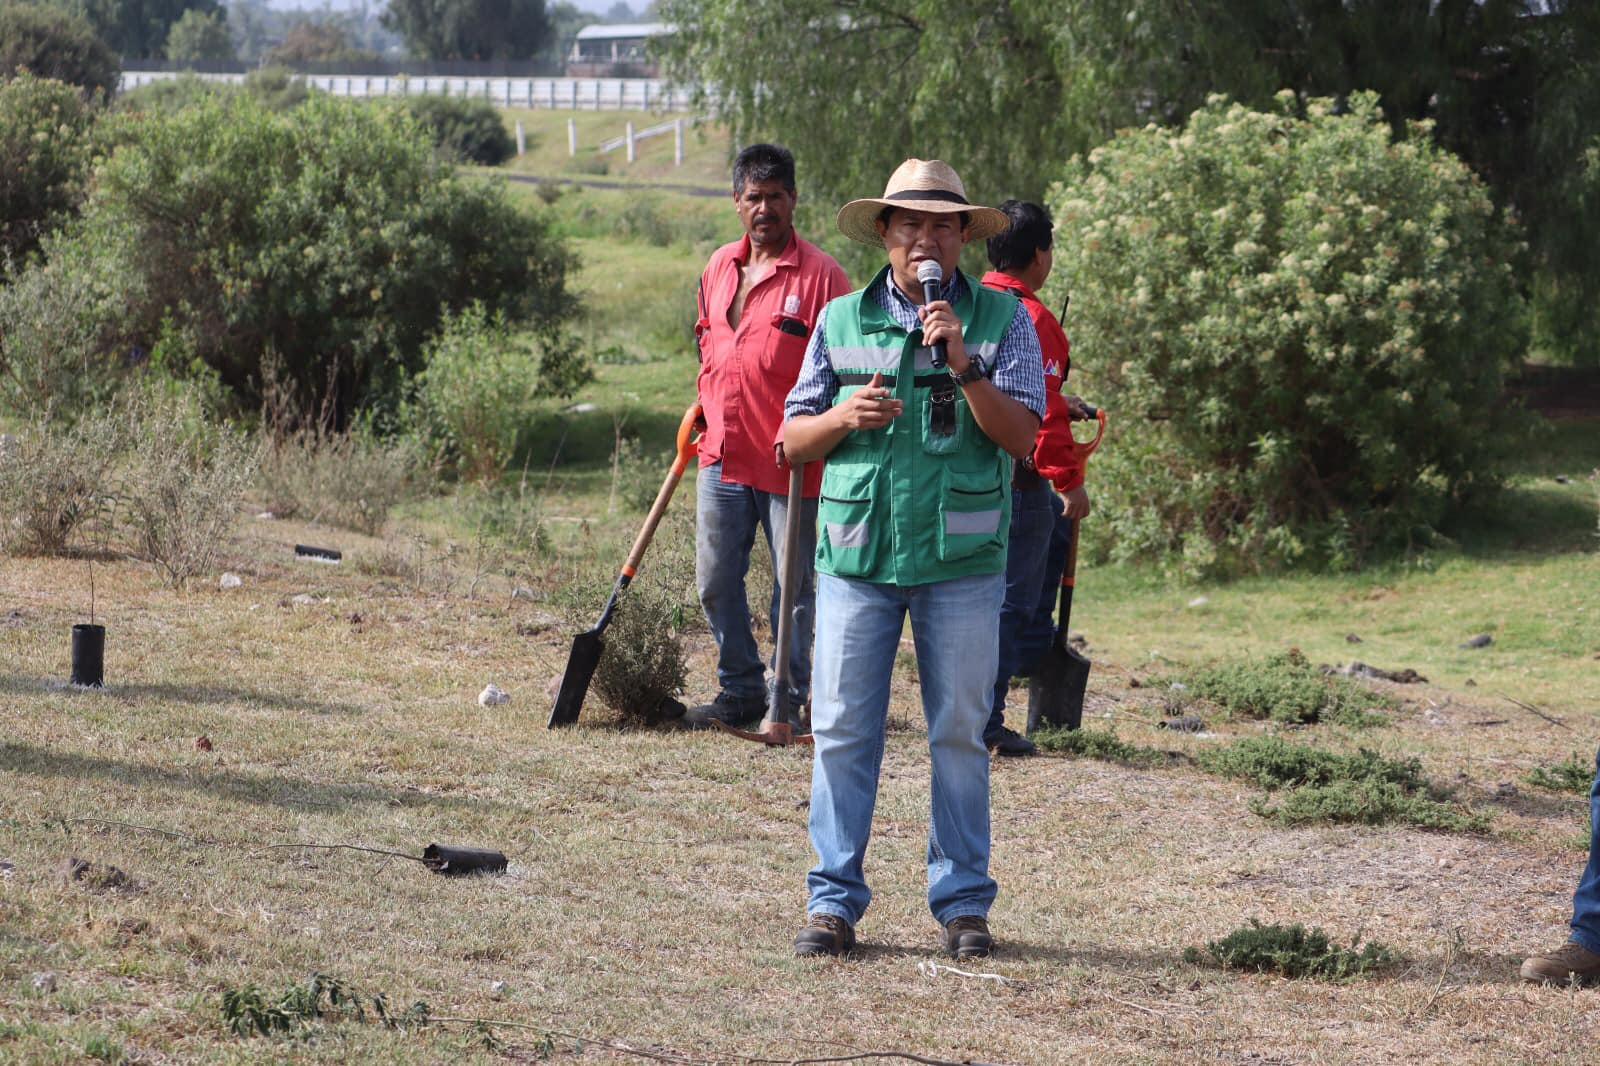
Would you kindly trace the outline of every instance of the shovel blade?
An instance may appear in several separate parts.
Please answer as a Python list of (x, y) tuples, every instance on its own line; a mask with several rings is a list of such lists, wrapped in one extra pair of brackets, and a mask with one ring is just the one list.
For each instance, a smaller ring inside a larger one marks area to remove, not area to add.
[(1080, 727), (1091, 662), (1074, 648), (1053, 646), (1035, 669), (1030, 682), (1027, 732), (1032, 733), (1042, 725), (1075, 729)]
[(588, 689), (604, 648), (604, 641), (598, 629), (578, 634), (573, 641), (567, 665), (547, 727), (553, 728), (576, 723)]

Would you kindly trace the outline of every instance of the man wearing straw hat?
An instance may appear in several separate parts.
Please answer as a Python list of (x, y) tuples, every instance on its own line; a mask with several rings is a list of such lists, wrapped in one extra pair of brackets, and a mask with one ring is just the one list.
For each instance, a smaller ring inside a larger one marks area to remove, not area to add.
[(968, 202), (960, 176), (945, 162), (908, 159), (891, 176), (882, 197), (856, 200), (841, 208), (836, 222), (846, 237), (886, 249), (889, 263), (865, 288), (827, 303), (813, 332), (799, 378), (785, 403), (784, 447), (792, 462), (825, 458), (819, 513), (812, 719), (815, 747), (809, 833), (818, 860), (808, 876), (807, 922), (793, 941), (796, 955), (838, 955), (852, 950), (856, 925), (871, 900), (863, 869), (884, 746), (890, 677), (906, 615), (911, 619), (931, 762), (931, 806), (927, 861), (929, 907), (942, 929), (942, 945), (955, 958), (988, 956), (993, 942), (985, 919), (997, 889), (989, 874), (989, 757), (981, 736), (990, 708), (1005, 571), (1012, 458), (1029, 454), (1045, 408), (1042, 362), (1033, 324), (1016, 297), (985, 288), (956, 269), (962, 247), (1006, 228), (1004, 213)]

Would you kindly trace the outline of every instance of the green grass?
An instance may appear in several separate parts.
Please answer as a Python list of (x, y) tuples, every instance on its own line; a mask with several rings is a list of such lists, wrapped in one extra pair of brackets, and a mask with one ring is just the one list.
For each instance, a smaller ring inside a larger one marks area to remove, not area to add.
[[(527, 140), (527, 152), (506, 164), (511, 172), (579, 181), (598, 180), (609, 182), (666, 184), (697, 188), (729, 189), (729, 173), (734, 151), (724, 126), (713, 122), (693, 124), (685, 130), (683, 166), (674, 166), (674, 138), (671, 132), (636, 142), (635, 162), (627, 162), (625, 146), (604, 154), (597, 151), (600, 142), (624, 135), (627, 122), (632, 121), (637, 132), (683, 114), (687, 121), (689, 113), (667, 115), (636, 111), (512, 109), (505, 112), (507, 126), (514, 131), (516, 121), (522, 120)], [(577, 123), (578, 155), (569, 157), (568, 119)]]

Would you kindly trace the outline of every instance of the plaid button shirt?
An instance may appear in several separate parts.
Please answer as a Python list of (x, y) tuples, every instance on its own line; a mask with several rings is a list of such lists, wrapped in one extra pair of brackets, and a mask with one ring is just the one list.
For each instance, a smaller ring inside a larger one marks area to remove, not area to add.
[[(991, 382), (1001, 391), (1024, 405), (1042, 420), (1046, 411), (1045, 385), (1040, 345), (1034, 325), (1024, 306), (1020, 302), (999, 345), (992, 366), (986, 368)], [(840, 386), (830, 362), (824, 327), (832, 302), (823, 308), (812, 334), (799, 375), (784, 404), (784, 419), (821, 413), (833, 405)], [(909, 334), (921, 327), (918, 307), (893, 283), (892, 275), (886, 275), (880, 283), (869, 285), (866, 294)], [(955, 305), (968, 291), (964, 274), (956, 270), (944, 285), (939, 297)]]

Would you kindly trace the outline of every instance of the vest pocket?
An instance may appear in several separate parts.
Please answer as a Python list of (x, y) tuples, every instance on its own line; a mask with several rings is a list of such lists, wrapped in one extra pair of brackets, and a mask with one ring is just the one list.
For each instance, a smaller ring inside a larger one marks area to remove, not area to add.
[(953, 380), (948, 383), (954, 390), (936, 388), (926, 391), (920, 401), (922, 446), (925, 453), (938, 455), (955, 453), (959, 450), (966, 433), (966, 423), (970, 416), (966, 415), (966, 404)]
[(1004, 547), (1008, 530), (1002, 524), (1005, 488), (993, 468), (978, 472), (966, 472), (947, 468), (942, 472), (938, 537), (939, 560), (949, 562), (965, 559), (984, 551)]
[(818, 562), (836, 576), (858, 577), (870, 575), (877, 564), (877, 539), (873, 523), (879, 470), (873, 465), (840, 464), (831, 461), (825, 466), (821, 495), (819, 501)]

